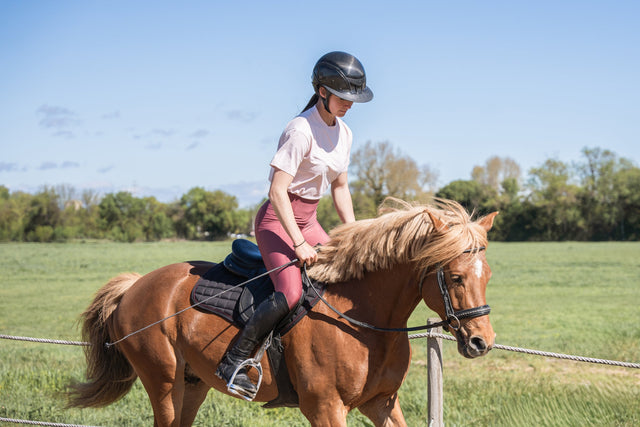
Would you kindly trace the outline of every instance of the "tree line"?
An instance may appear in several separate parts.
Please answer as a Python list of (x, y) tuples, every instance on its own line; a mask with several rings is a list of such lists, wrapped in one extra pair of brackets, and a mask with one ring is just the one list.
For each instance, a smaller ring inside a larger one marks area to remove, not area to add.
[[(398, 151), (388, 142), (367, 143), (352, 154), (352, 180), (350, 184), (356, 217), (362, 219), (376, 216), (378, 206), (388, 195), (410, 201), (424, 202), (435, 196), (459, 201), (468, 209), (482, 215), (496, 210), (500, 211), (490, 235), (491, 240), (509, 241), (608, 240), (640, 240), (640, 169), (631, 161), (601, 148), (583, 148), (581, 160), (570, 164), (557, 159), (547, 159), (542, 165), (530, 169), (524, 177), (519, 166), (513, 159), (496, 156), (473, 168), (470, 179), (453, 181), (437, 189), (437, 172)], [(239, 208), (236, 197), (219, 190), (209, 191), (201, 187), (192, 188), (178, 200), (171, 203), (161, 203), (154, 197), (135, 197), (129, 192), (101, 195), (87, 189), (79, 195), (71, 186), (43, 187), (38, 193), (10, 192), (7, 187), (0, 185), (0, 241), (50, 242), (77, 239), (107, 239), (125, 242), (171, 239), (210, 240), (225, 239), (232, 235), (251, 235), (254, 215), (261, 204), (248, 208)], [(319, 201), (318, 219), (327, 230), (341, 223), (328, 196)]]
[(0, 185), (0, 241), (16, 241), (39, 242), (66, 241), (72, 239), (106, 239), (125, 242), (148, 241), (176, 238), (192, 240), (220, 240), (233, 233), (250, 234), (253, 211), (249, 209), (239, 209), (236, 197), (220, 191), (207, 191), (200, 187), (192, 188), (177, 201), (168, 204), (159, 202), (155, 197), (134, 197), (130, 192), (120, 192), (99, 197), (94, 191), (84, 191), (77, 199), (75, 190), (68, 186), (45, 187), (35, 195), (21, 192), (10, 193), (6, 187)]

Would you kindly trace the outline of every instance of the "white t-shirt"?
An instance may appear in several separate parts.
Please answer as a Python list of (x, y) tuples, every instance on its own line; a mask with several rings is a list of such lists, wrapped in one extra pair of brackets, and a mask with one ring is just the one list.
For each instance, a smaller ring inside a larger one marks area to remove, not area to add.
[(326, 192), (338, 175), (348, 170), (349, 160), (352, 141), (352, 134), (350, 129), (341, 119), (336, 117), (336, 125), (328, 126), (323, 120), (315, 106), (290, 121), (280, 137), (278, 149), (271, 162), (272, 169), (268, 180), (272, 181), (275, 167), (294, 177), (287, 191), (308, 200), (318, 200)]

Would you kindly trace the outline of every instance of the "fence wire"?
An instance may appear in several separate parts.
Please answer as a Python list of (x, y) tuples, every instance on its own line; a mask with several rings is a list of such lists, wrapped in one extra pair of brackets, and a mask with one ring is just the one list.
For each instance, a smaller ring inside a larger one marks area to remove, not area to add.
[[(640, 363), (633, 363), (594, 358), (550, 352), (496, 344), (492, 348), (503, 350), (541, 356), (575, 361), (598, 364), (603, 364), (613, 366), (617, 366), (631, 368), (640, 369)], [(445, 334), (434, 332), (425, 333), (410, 335), (408, 339), (423, 338), (440, 338), (452, 341), (456, 341), (456, 338)]]
[[(546, 357), (583, 362), (587, 363), (602, 364), (629, 368), (640, 369), (640, 363), (634, 363), (595, 358), (551, 352), (523, 348), (498, 344), (494, 344), (493, 348), (508, 351), (541, 356)], [(13, 336), (0, 334), (0, 339), (4, 339), (22, 341), (44, 343), (53, 344), (83, 346), (90, 346), (92, 343), (86, 342), (61, 340), (37, 338), (18, 336)], [(429, 338), (439, 338), (451, 341), (456, 341), (456, 338), (445, 334), (430, 331), (425, 333), (409, 335), (408, 339)]]
[(17, 424), (21, 424), (34, 425), (42, 426), (65, 427), (98, 427), (96, 426), (90, 426), (73, 424), (57, 423), (47, 422), (35, 421), (16, 419), (0, 417), (0, 422), (5, 422)]
[(71, 341), (63, 340), (45, 339), (28, 337), (20, 336), (13, 336), (0, 334), (0, 339), (14, 340), (21, 341), (33, 342), (53, 344), (69, 345), (84, 346), (90, 346), (91, 344), (87, 342)]

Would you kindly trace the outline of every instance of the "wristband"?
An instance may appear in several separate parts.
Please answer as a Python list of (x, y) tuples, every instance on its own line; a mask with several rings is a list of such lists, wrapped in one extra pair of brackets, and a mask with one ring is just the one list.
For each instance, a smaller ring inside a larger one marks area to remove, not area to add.
[(296, 245), (294, 243), (293, 248), (295, 249), (301, 246), (306, 243), (306, 240), (302, 239), (304, 240), (300, 243)]

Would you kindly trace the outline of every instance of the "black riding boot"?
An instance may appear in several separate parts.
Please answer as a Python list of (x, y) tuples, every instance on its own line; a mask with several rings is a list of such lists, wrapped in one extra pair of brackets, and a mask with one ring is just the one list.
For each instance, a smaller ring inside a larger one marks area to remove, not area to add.
[(226, 353), (216, 371), (216, 375), (227, 383), (229, 390), (244, 396), (253, 396), (257, 391), (256, 386), (248, 377), (246, 368), (240, 369), (234, 379), (233, 384), (228, 383), (240, 364), (251, 357), (255, 349), (289, 312), (289, 308), (285, 295), (280, 292), (276, 292), (258, 306), (252, 316), (247, 323), (233, 347)]

